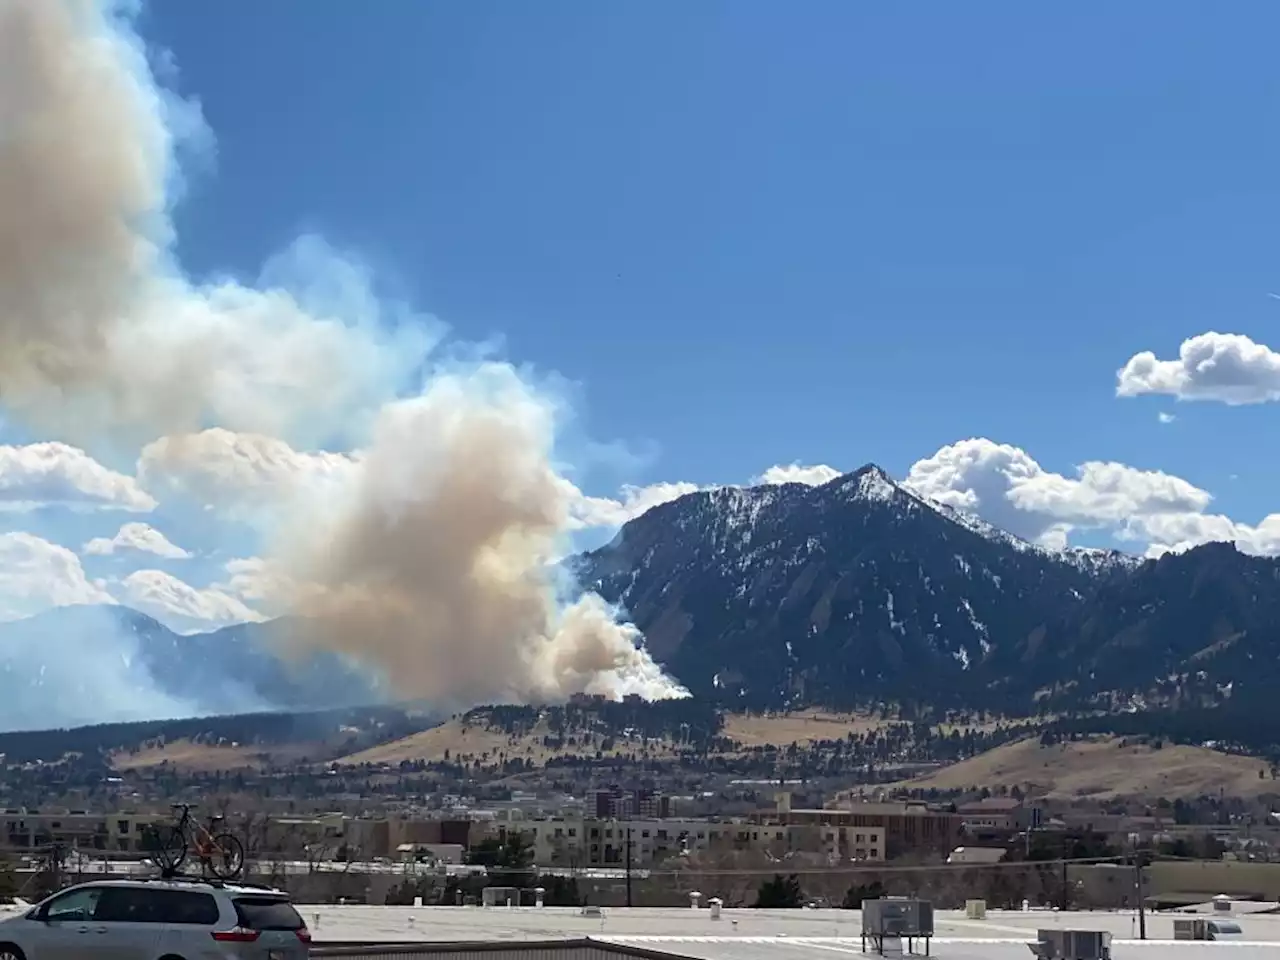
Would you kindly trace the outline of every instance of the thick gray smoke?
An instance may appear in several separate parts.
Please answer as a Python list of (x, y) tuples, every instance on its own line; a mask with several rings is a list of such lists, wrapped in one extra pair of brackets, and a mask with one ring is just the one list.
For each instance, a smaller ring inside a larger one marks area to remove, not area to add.
[[(684, 694), (636, 645), (639, 635), (592, 595), (564, 604), (552, 562), (563, 546), (572, 489), (552, 466), (556, 405), (507, 365), (490, 362), (427, 377), (429, 336), (416, 324), (394, 326), (391, 312), (367, 296), (328, 296), (328, 272), (355, 269), (312, 243), (296, 249), (282, 272), (305, 288), (193, 282), (175, 268), (168, 206), (177, 177), (175, 132), (199, 128), (198, 111), (158, 91), (130, 26), (88, 0), (0, 0), (0, 403), (33, 426), (81, 442), (149, 444), (140, 462), (141, 478), (156, 490), (178, 459), (187, 475), (226, 478), (225, 462), (200, 457), (227, 446), (275, 448), (273, 497), (282, 520), (272, 530), (277, 603), (306, 619), (297, 644), (348, 653), (385, 669), (402, 694), (459, 704), (501, 699), (555, 700), (582, 691), (664, 697)], [(352, 455), (307, 453), (305, 447), (336, 437), (358, 441)], [(290, 465), (319, 463), (331, 466), (320, 486)], [(411, 373), (419, 388), (404, 396)]]

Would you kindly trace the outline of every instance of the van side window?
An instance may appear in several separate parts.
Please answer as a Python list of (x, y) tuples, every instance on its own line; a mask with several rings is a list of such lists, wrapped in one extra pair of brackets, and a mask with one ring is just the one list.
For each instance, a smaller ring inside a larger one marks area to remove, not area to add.
[(67, 921), (81, 921), (93, 918), (97, 904), (105, 888), (101, 887), (89, 887), (73, 890), (60, 896), (50, 902), (44, 918), (52, 922)]
[(155, 923), (162, 922), (155, 900), (153, 891), (128, 887), (105, 887), (94, 915), (95, 920), (106, 922), (123, 923)]
[(192, 924), (206, 926), (212, 926), (218, 923), (220, 915), (219, 907), (214, 897), (206, 893), (191, 891), (169, 890), (147, 891), (158, 898), (164, 922), (172, 924)]

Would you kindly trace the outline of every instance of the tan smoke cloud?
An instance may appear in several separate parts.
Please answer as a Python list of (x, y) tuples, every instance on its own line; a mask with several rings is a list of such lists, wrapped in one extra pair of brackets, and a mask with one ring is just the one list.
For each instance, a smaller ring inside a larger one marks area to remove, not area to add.
[(296, 581), (310, 585), (308, 610), (317, 618), (302, 629), (303, 641), (377, 659), (404, 688), (436, 701), (471, 702), (490, 699), (547, 700), (575, 691), (633, 693), (652, 698), (672, 695), (677, 689), (635, 645), (635, 628), (619, 626), (599, 597), (587, 596), (564, 608), (556, 603), (550, 563), (561, 548), (570, 510), (563, 483), (550, 464), (554, 410), (506, 365), (488, 364), (469, 374), (438, 376), (421, 396), (384, 407), (344, 506), (310, 537), (297, 528), (282, 554)]
[(272, 265), (272, 275), (341, 288), (318, 304), (272, 283), (260, 290), (226, 279), (194, 285), (171, 266), (167, 187), (178, 180), (172, 123), (199, 127), (198, 111), (158, 92), (138, 44), (89, 0), (0, 0), (0, 373), (0, 403), (32, 423), (81, 441), (111, 437), (139, 441), (212, 423), (236, 429), (296, 435), (315, 424), (332, 433), (392, 394), (431, 342), (422, 328), (407, 328), (394, 337), (381, 333), (384, 308), (364, 292), (361, 271), (313, 238), (305, 238)]
[[(303, 498), (281, 505), (275, 554), (285, 582), (307, 584), (290, 599), (300, 618), (295, 643), (349, 653), (383, 668), (402, 694), (459, 704), (498, 699), (559, 699), (580, 691), (660, 697), (682, 693), (635, 644), (639, 635), (592, 595), (564, 606), (552, 560), (570, 523), (565, 484), (551, 464), (555, 407), (506, 365), (493, 363), (436, 377), (412, 400), (393, 396), (425, 359), (430, 337), (415, 325), (387, 334), (388, 310), (371, 296), (363, 273), (316, 241), (303, 243), (269, 273), (309, 287), (299, 294), (279, 283), (260, 289), (229, 280), (195, 285), (172, 268), (165, 187), (175, 176), (170, 118), (177, 108), (157, 92), (127, 25), (107, 23), (99, 7), (84, 0), (0, 0), (0, 403), (29, 422), (65, 434), (150, 441), (139, 466), (147, 483), (177, 463), (191, 479), (214, 451), (232, 452), (246, 476), (289, 500), (291, 487), (280, 477), (303, 464), (322, 464), (335, 482), (320, 501)], [(358, 455), (301, 453), (274, 438), (309, 444), (362, 433), (370, 438)], [(199, 499), (206, 490), (193, 480), (186, 491)]]
[(167, 146), (162, 125), (153, 122), (140, 103), (142, 94), (126, 64), (132, 53), (123, 43), (95, 29), (99, 14), (87, 3), (0, 1), (0, 211), (0, 384), (0, 398), (7, 407), (44, 419), (63, 408), (69, 397), (119, 389), (114, 372), (101, 363), (118, 319), (129, 311), (141, 280), (153, 269), (158, 250), (145, 231), (162, 208)]

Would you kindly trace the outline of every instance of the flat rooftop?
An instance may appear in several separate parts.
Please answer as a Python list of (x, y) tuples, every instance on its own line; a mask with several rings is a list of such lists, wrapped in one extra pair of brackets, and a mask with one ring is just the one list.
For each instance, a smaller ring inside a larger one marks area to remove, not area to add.
[[(675, 954), (679, 945), (726, 941), (745, 947), (751, 939), (860, 940), (861, 912), (832, 909), (759, 910), (746, 908), (723, 910), (719, 920), (712, 920), (708, 909), (674, 908), (602, 908), (602, 917), (585, 917), (575, 908), (334, 906), (298, 904), (317, 941), (424, 941), (529, 940), (590, 937), (639, 944), (669, 944)], [(1018, 955), (1030, 956), (1025, 946), (1039, 928), (1062, 927), (1107, 930), (1120, 942), (1138, 938), (1138, 920), (1133, 912), (988, 911), (985, 920), (968, 920), (961, 911), (935, 912), (936, 945), (949, 941), (982, 944), (1006, 943), (1018, 947)], [(1280, 960), (1280, 915), (1235, 916), (1243, 929), (1245, 942), (1260, 944)], [(1173, 947), (1173, 920), (1176, 914), (1147, 914), (1147, 942), (1134, 944), (1139, 949), (1165, 941), (1164, 946)]]
[[(298, 908), (311, 928), (317, 944), (349, 942), (496, 941), (510, 942), (588, 938), (636, 946), (693, 960), (829, 960), (841, 956), (862, 956), (859, 911), (826, 909), (780, 910), (726, 909), (716, 921), (705, 908), (602, 908), (602, 917), (584, 917), (576, 908), (490, 907), (412, 907), (299, 904)], [(1280, 960), (1280, 915), (1237, 915), (1245, 940), (1225, 943), (1172, 941), (1174, 913), (1147, 914), (1147, 941), (1138, 941), (1137, 918), (1132, 912), (1026, 911), (988, 911), (985, 920), (968, 920), (961, 911), (937, 911), (930, 956), (946, 960), (1030, 960), (1027, 944), (1040, 928), (1060, 927), (1107, 930), (1113, 934), (1113, 960)], [(13, 913), (15, 908), (0, 908), (0, 916)]]
[[(719, 941), (646, 942), (638, 945), (661, 952), (671, 951), (673, 960), (834, 960), (864, 956), (860, 940), (808, 940), (727, 938)], [(1175, 945), (1147, 941), (1140, 943), (1113, 943), (1113, 960), (1276, 960), (1280, 955), (1280, 946), (1179, 942)], [(1025, 943), (1004, 941), (966, 941), (935, 939), (931, 945), (930, 956), (936, 960), (1034, 960)], [(924, 949), (918, 946), (919, 955)]]

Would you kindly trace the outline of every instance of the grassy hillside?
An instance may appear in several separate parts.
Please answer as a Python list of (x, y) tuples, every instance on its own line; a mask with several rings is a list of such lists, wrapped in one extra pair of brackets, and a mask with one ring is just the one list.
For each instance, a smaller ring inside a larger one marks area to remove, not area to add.
[[(717, 716), (714, 730), (704, 730), (702, 736), (690, 735), (686, 726), (675, 724), (640, 727), (621, 722), (608, 722), (594, 711), (533, 711), (514, 723), (502, 714), (508, 708), (479, 708), (431, 729), (353, 753), (338, 761), (345, 764), (397, 764), (405, 761), (491, 763), (520, 758), (539, 767), (560, 757), (629, 757), (634, 754), (639, 759), (671, 759), (687, 751), (711, 758), (730, 759), (765, 752), (785, 752), (794, 747), (809, 753), (841, 753), (850, 737), (861, 742), (881, 736), (901, 742), (912, 739), (911, 726), (867, 714), (807, 710), (764, 714), (722, 713)], [(993, 722), (960, 726), (945, 723), (930, 728), (943, 738), (964, 730), (991, 731)]]
[(400, 739), (373, 746), (341, 758), (338, 762), (344, 764), (397, 764), (408, 761), (469, 763), (478, 760), (485, 764), (520, 758), (540, 767), (558, 756), (600, 756), (626, 757), (633, 753), (653, 758), (671, 757), (676, 754), (675, 745), (666, 738), (631, 737), (578, 728), (558, 735), (544, 718), (526, 730), (509, 733), (479, 717), (468, 715)]
[(1267, 762), (1195, 746), (1166, 744), (1107, 736), (1043, 746), (1036, 737), (1009, 743), (944, 768), (929, 775), (892, 785), (900, 788), (954, 790), (976, 787), (1017, 787), (1029, 795), (1066, 799), (1077, 798), (1106, 799), (1121, 797), (1148, 798), (1176, 798), (1219, 794), (1247, 797), (1280, 792), (1280, 785), (1270, 777)]
[(186, 739), (146, 746), (134, 752), (125, 750), (115, 752), (110, 758), (110, 765), (117, 771), (140, 771), (167, 765), (181, 772), (204, 773), (285, 767), (310, 760), (319, 760), (333, 755), (334, 749), (318, 742), (304, 742), (271, 746), (216, 744), (202, 743)]

